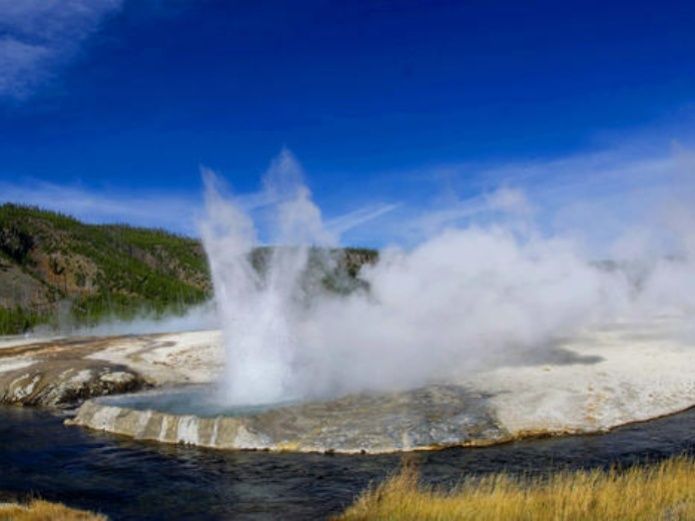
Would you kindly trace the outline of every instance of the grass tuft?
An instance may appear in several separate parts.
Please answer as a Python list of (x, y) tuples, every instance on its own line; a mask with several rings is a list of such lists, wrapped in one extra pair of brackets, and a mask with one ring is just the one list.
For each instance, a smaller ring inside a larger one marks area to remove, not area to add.
[(383, 483), (367, 490), (342, 514), (333, 521), (491, 521), (495, 520), (516, 521), (610, 521), (614, 520), (641, 521), (678, 521), (695, 520), (695, 458), (682, 456), (670, 459), (658, 464), (632, 467), (626, 470), (559, 472), (547, 478), (515, 478), (503, 473), (476, 479), (468, 478), (450, 492), (420, 484), (418, 469), (408, 464)]
[(53, 503), (41, 500), (34, 500), (25, 505), (14, 503), (0, 503), (0, 521), (108, 521), (107, 517), (90, 512), (72, 509), (60, 503)]

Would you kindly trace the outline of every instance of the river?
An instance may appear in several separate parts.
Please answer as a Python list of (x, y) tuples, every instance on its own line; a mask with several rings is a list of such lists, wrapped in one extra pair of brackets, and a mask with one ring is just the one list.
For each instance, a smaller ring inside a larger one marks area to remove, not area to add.
[[(177, 519), (294, 520), (323, 519), (342, 510), (362, 490), (372, 482), (380, 480), (399, 466), (402, 455), (358, 456), (256, 452), (235, 452), (134, 441), (116, 436), (63, 426), (63, 416), (45, 411), (0, 407), (0, 500), (20, 500), (35, 496), (105, 513), (113, 520), (173, 520)], [(537, 474), (559, 469), (603, 467), (657, 460), (681, 453), (695, 454), (695, 408), (677, 415), (623, 427), (606, 434), (527, 440), (486, 448), (453, 449), (407, 455), (418, 463), (425, 480), (445, 485), (455, 483), (464, 473), (477, 474), (502, 471)]]

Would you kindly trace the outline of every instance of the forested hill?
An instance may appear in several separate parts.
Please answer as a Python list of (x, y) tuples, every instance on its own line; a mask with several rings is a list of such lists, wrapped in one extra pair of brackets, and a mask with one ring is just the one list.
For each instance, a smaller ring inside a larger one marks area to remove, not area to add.
[(107, 313), (124, 316), (144, 308), (159, 312), (200, 302), (209, 295), (211, 288), (204, 252), (199, 241), (158, 230), (144, 229), (121, 225), (89, 225), (67, 216), (34, 208), (6, 204), (0, 207), (0, 326), (1, 333), (22, 331), (35, 323), (54, 320), (59, 312), (76, 322), (93, 323)]
[[(86, 224), (68, 216), (31, 207), (6, 204), (0, 206), (0, 334), (11, 334), (25, 331), (40, 323), (94, 324), (107, 315), (128, 319), (144, 311), (157, 313), (180, 312), (190, 305), (204, 301), (211, 296), (211, 283), (204, 251), (198, 240), (155, 229), (138, 228), (125, 225), (100, 225)], [(347, 249), (343, 265), (352, 278), (364, 262), (372, 262), (378, 254), (371, 250)]]

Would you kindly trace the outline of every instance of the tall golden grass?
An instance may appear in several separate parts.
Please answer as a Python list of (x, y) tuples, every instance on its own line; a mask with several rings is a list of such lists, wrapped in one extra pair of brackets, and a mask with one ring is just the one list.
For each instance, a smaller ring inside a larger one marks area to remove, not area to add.
[(560, 472), (546, 478), (516, 478), (502, 474), (476, 479), (467, 479), (449, 492), (420, 484), (418, 470), (411, 465), (405, 465), (400, 472), (379, 485), (368, 489), (341, 515), (334, 517), (334, 521), (458, 521), (610, 521), (614, 520), (643, 521), (676, 521), (695, 520), (695, 457), (676, 457), (657, 464), (633, 467), (627, 470)]
[(0, 521), (108, 521), (107, 517), (89, 512), (72, 509), (65, 506), (59, 503), (53, 503), (41, 500), (34, 500), (25, 505), (14, 503), (0, 503)]

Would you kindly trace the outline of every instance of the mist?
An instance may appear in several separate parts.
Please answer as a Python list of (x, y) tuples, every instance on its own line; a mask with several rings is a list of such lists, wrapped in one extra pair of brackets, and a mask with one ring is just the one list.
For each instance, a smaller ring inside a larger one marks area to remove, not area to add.
[(213, 302), (208, 301), (190, 307), (179, 313), (170, 313), (162, 314), (145, 309), (135, 313), (135, 318), (125, 319), (115, 314), (101, 319), (98, 323), (91, 325), (83, 325), (75, 322), (70, 313), (69, 301), (57, 318), (57, 325), (39, 325), (33, 328), (28, 335), (40, 338), (56, 336), (81, 336), (85, 337), (100, 336), (141, 335), (215, 329), (219, 327)]
[(115, 317), (109, 319), (101, 320), (98, 324), (91, 326), (80, 326), (71, 330), (71, 334), (82, 336), (96, 336), (129, 335), (168, 333), (215, 329), (218, 325), (215, 316), (215, 310), (212, 302), (206, 302), (190, 307), (181, 313), (159, 315), (153, 312), (143, 312), (138, 314), (137, 318), (130, 320), (126, 320)]
[[(666, 313), (690, 316), (695, 310), (695, 278), (692, 210), (673, 192), (653, 208), (654, 220), (642, 213), (639, 220), (628, 220), (600, 252), (587, 247), (584, 230), (565, 229), (559, 232), (537, 224), (535, 216), (541, 214), (522, 190), (506, 187), (491, 191), (475, 204), (487, 218), (441, 227), (410, 248), (392, 246), (382, 250), (377, 264), (364, 266), (358, 276), (369, 287), (343, 296), (303, 284), (310, 248), (340, 245), (340, 238), (328, 231), (320, 211), (304, 182), (300, 165), (286, 149), (269, 167), (259, 199), (266, 201), (259, 219), (244, 209), (240, 195), (231, 195), (212, 171), (204, 172), (206, 216), (199, 225), (212, 272), (216, 306), (225, 344), (226, 370), (221, 387), (224, 401), (233, 404), (266, 403), (337, 396), (354, 391), (407, 389), (429, 383), (457, 380), (472, 372), (501, 365), (523, 363), (531, 354), (536, 358), (556, 348), (557, 340), (615, 321), (644, 320)], [(249, 254), (259, 243), (259, 221), (275, 248), (264, 276), (253, 268)], [(607, 249), (616, 254), (610, 259), (602, 255)]]

